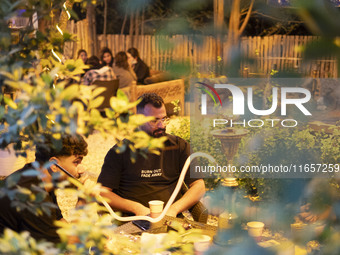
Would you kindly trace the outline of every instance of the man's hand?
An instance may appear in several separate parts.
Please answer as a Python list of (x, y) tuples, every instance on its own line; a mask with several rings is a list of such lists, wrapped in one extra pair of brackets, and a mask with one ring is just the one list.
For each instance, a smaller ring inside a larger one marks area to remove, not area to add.
[(136, 204), (133, 209), (132, 212), (137, 216), (144, 216), (150, 214), (150, 210), (149, 208), (144, 206), (141, 204), (136, 202)]
[(176, 217), (177, 215), (178, 214), (190, 208), (199, 201), (204, 194), (205, 192), (205, 185), (203, 179), (199, 179), (190, 184), (188, 191), (178, 200), (174, 203), (172, 204), (167, 213), (167, 215)]
[(177, 209), (172, 206), (171, 205), (166, 214), (166, 215), (174, 217), (176, 217), (178, 213), (179, 213)]
[(310, 203), (308, 203), (300, 207), (300, 211), (299, 216), (300, 220), (301, 220), (306, 223), (312, 223), (316, 221), (317, 219), (317, 215), (313, 214), (310, 210)]
[(326, 219), (333, 218), (334, 216), (332, 213), (332, 207), (329, 206), (321, 212), (316, 213), (311, 210), (311, 204), (309, 203), (306, 204), (300, 207), (301, 212), (298, 215), (300, 219), (301, 220), (306, 223), (313, 223), (320, 220), (324, 220)]

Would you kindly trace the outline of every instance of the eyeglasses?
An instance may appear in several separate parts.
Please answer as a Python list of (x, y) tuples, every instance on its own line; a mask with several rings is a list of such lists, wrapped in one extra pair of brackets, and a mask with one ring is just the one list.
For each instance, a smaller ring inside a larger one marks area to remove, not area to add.
[(162, 117), (164, 118), (159, 119), (161, 118), (157, 118), (154, 120), (149, 121), (150, 125), (155, 126), (156, 126), (160, 123), (164, 124), (165, 125), (169, 124), (170, 118), (168, 117)]

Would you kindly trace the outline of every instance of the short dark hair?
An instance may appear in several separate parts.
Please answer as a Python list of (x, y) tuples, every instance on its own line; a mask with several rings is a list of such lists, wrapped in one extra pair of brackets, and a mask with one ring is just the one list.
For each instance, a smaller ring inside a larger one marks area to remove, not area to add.
[(135, 58), (139, 59), (140, 58), (139, 53), (137, 49), (132, 47), (133, 48), (130, 48), (126, 51), (129, 53), (130, 53), (133, 58)]
[(88, 58), (87, 63), (90, 67), (90, 71), (92, 69), (100, 69), (101, 65), (100, 64), (99, 58), (96, 56), (90, 56), (92, 57)]
[(51, 157), (70, 156), (74, 155), (81, 156), (86, 156), (88, 152), (88, 146), (86, 142), (82, 136), (77, 134), (73, 135), (67, 134), (61, 134), (61, 139), (56, 139), (50, 134), (44, 134), (43, 136), (44, 140), (40, 142), (36, 145), (36, 154), (35, 152), (36, 160), (40, 163), (44, 163), (48, 161)]
[(163, 98), (158, 95), (155, 93), (146, 93), (142, 95), (137, 99), (141, 99), (140, 103), (137, 106), (137, 113), (143, 113), (144, 109), (147, 104), (151, 104), (153, 107), (157, 108), (161, 108), (164, 103)]

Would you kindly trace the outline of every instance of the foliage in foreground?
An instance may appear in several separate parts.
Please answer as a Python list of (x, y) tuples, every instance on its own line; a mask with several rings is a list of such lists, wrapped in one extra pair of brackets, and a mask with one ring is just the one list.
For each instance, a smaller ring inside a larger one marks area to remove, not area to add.
[[(6, 228), (4, 235), (0, 237), (0, 254), (65, 254), (65, 250), (69, 254), (141, 254), (141, 249), (143, 249), (143, 254), (148, 254), (152, 249), (156, 252), (171, 251), (175, 254), (193, 254), (193, 243), (202, 233), (198, 230), (185, 230), (182, 225), (172, 225), (173, 230), (166, 235), (160, 246), (155, 246), (153, 240), (147, 244), (140, 243), (139, 237), (115, 232), (116, 223), (110, 214), (108, 214), (106, 208), (99, 205), (103, 198), (98, 195), (102, 190), (101, 185), (87, 180), (84, 185), (71, 179), (68, 180), (76, 186), (76, 190), (68, 188), (68, 192), (74, 192), (78, 198), (82, 199), (84, 204), (70, 211), (70, 222), (60, 221), (55, 222), (59, 228), (58, 233), (61, 238), (61, 242), (56, 245), (43, 241), (37, 241), (31, 237), (28, 232), (17, 233)], [(64, 182), (57, 186), (62, 190), (69, 186), (69, 182)], [(22, 209), (26, 208), (23, 200), (18, 206)]]

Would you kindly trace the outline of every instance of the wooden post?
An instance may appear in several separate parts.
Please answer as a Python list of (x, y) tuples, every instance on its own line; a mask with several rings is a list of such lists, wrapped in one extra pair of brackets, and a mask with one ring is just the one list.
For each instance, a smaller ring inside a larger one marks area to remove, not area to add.
[(216, 38), (216, 55), (214, 59), (215, 69), (215, 70), (218, 74), (222, 70), (218, 70), (217, 59), (218, 57), (222, 57), (223, 55), (223, 49), (222, 44), (223, 46), (222, 39), (222, 34), (224, 19), (224, 0), (214, 0), (214, 26)]
[(93, 4), (88, 4), (87, 9), (88, 30), (88, 37), (85, 39), (88, 41), (89, 45), (89, 55), (97, 55), (98, 51), (97, 44), (96, 25), (95, 18), (95, 9)]
[(103, 33), (104, 47), (105, 47), (109, 46), (107, 44), (107, 13), (108, 5), (107, 0), (104, 0), (104, 22)]

